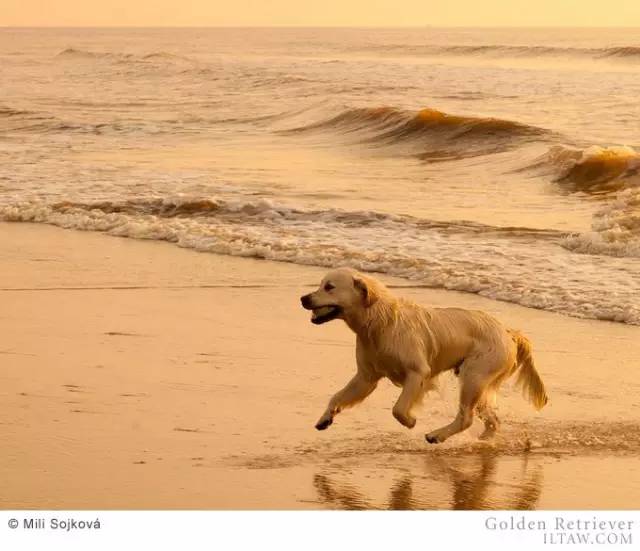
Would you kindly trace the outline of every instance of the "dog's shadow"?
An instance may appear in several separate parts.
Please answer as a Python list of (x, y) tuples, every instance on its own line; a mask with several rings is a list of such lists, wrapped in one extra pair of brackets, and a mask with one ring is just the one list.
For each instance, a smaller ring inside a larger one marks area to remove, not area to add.
[[(543, 479), (542, 464), (531, 465), (527, 454), (517, 458), (500, 456), (490, 451), (482, 451), (472, 456), (456, 457), (452, 462), (451, 457), (427, 455), (424, 459), (424, 471), (415, 473), (405, 472), (393, 482), (387, 493), (386, 502), (377, 502), (366, 495), (371, 491), (349, 483), (337, 482), (334, 475), (318, 473), (314, 476), (314, 486), (321, 502), (332, 509), (360, 510), (365, 509), (412, 510), (449, 508), (457, 510), (509, 509), (516, 510), (531, 510), (536, 508), (541, 494)], [(519, 464), (515, 484), (512, 475), (507, 482), (498, 478), (499, 461), (508, 459), (512, 464), (515, 459)], [(443, 484), (449, 488), (446, 496), (423, 495), (425, 486)]]

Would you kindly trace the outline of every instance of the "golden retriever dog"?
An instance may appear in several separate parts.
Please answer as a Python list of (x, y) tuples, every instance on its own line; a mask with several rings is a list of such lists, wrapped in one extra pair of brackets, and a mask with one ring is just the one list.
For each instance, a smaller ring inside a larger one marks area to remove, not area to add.
[(393, 408), (393, 415), (404, 427), (413, 428), (417, 422), (413, 410), (420, 403), (425, 392), (434, 386), (435, 377), (446, 371), (453, 370), (460, 380), (460, 401), (457, 417), (449, 424), (425, 435), (428, 443), (440, 443), (470, 427), (476, 411), (485, 424), (481, 439), (492, 438), (500, 425), (494, 408), (497, 390), (504, 380), (518, 371), (517, 382), (530, 402), (540, 410), (548, 401), (543, 382), (534, 366), (530, 342), (519, 332), (505, 328), (500, 322), (483, 312), (456, 308), (424, 308), (408, 300), (396, 297), (378, 280), (348, 268), (340, 268), (327, 273), (316, 291), (301, 297), (302, 307), (312, 311), (311, 322), (321, 324), (341, 318), (356, 335), (356, 351), (357, 371), (352, 379), (330, 399), (328, 406), (316, 424), (318, 431), (330, 426), (339, 412), (364, 400), (376, 387), (379, 380), (385, 376), (403, 389)]

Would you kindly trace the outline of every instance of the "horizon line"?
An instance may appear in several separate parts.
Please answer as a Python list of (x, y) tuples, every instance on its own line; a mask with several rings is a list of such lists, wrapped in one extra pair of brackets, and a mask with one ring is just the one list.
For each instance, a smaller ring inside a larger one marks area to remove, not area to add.
[(4, 25), (0, 24), (0, 29), (424, 29), (428, 28), (445, 29), (640, 29), (640, 25), (564, 25), (560, 24), (540, 25), (441, 25), (434, 24), (414, 25), (299, 25), (295, 24), (257, 25), (238, 25), (234, 24), (204, 25), (144, 25), (138, 24), (104, 25), (83, 24), (79, 25)]

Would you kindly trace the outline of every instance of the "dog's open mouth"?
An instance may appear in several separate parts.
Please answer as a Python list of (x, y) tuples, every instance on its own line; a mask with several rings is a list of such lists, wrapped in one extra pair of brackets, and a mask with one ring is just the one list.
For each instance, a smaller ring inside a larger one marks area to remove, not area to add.
[(332, 320), (337, 318), (341, 313), (341, 308), (336, 305), (328, 305), (312, 309), (311, 322), (315, 324), (321, 324)]

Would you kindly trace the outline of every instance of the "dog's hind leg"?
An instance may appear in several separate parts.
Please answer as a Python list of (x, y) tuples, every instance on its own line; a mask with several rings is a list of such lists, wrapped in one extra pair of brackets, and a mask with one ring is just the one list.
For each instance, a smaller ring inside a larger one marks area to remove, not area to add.
[(424, 395), (425, 387), (425, 379), (423, 374), (416, 372), (409, 372), (406, 376), (400, 396), (394, 406), (392, 412), (394, 417), (403, 425), (408, 428), (413, 428), (416, 423), (416, 419), (412, 413), (413, 407), (418, 404)]
[(479, 437), (482, 441), (493, 437), (499, 428), (500, 422), (495, 410), (496, 402), (496, 390), (493, 388), (489, 388), (481, 399), (476, 409), (479, 417), (482, 419), (485, 429)]
[(494, 379), (497, 368), (488, 362), (489, 358), (483, 355), (472, 360), (465, 360), (461, 370), (461, 385), (459, 411), (453, 422), (424, 436), (429, 443), (440, 443), (452, 436), (469, 428), (472, 424), (476, 407), (483, 401), (485, 392), (488, 388), (490, 382)]

